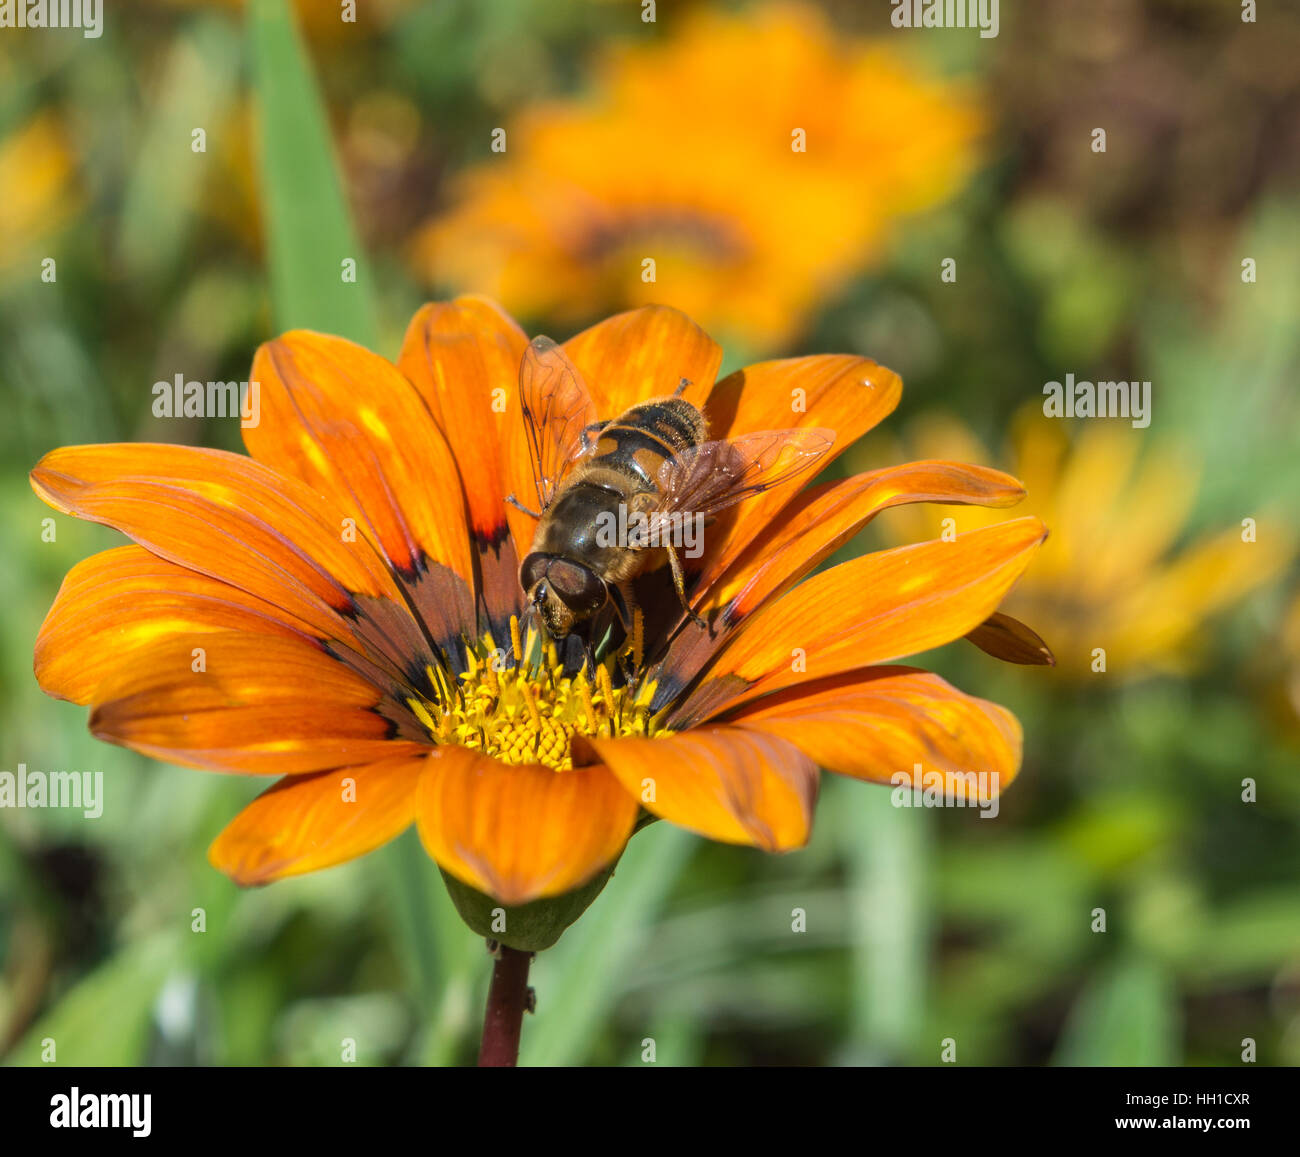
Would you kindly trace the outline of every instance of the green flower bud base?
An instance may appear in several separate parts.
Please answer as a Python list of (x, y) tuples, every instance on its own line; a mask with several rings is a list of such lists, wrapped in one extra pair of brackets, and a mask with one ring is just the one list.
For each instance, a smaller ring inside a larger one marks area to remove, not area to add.
[(532, 952), (541, 951), (556, 943), (566, 928), (576, 921), (602, 891), (615, 870), (613, 865), (582, 887), (556, 897), (537, 900), (515, 907), (506, 906), (442, 871), (442, 877), (456, 909), (467, 926), (477, 934), (518, 950)]

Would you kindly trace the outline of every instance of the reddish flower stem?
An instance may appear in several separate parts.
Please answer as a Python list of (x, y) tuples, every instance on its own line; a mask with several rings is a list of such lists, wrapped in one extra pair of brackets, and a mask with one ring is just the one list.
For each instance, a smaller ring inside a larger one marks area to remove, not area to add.
[(527, 982), (532, 954), (501, 945), (496, 950), (492, 979), (489, 991), (478, 1063), (478, 1067), (514, 1067), (517, 1062), (523, 1014), (531, 1009), (531, 997)]

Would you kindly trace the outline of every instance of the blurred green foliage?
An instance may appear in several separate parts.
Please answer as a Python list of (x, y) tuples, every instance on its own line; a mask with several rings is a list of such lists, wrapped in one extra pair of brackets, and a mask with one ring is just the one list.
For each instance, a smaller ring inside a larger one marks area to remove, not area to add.
[[(82, 709), (44, 698), (31, 677), (31, 643), (63, 573), (114, 536), (59, 516), (51, 543), (23, 474), (43, 451), (63, 443), (148, 437), (237, 447), (234, 428), (151, 418), (149, 386), (183, 368), (188, 377), (242, 379), (257, 340), (293, 324), (351, 334), (390, 354), (423, 291), (403, 263), (403, 238), (438, 201), (448, 172), (479, 155), (502, 113), (582, 84), (583, 62), (602, 39), (655, 37), (619, 5), (510, 0), (384, 6), (391, 16), (343, 44), (312, 39), (309, 62), (279, 0), (256, 0), (246, 22), (226, 6), (152, 6), (149, 19), (114, 16), (101, 42), (49, 35), (0, 44), (0, 134), (12, 135), (43, 109), (59, 117), (75, 168), (60, 191), (69, 211), (21, 260), (0, 263), (0, 438), (7, 466), (0, 487), (0, 769), (102, 769), (109, 798), (98, 821), (53, 811), (0, 813), (0, 1052), (9, 1063), (39, 1063), (48, 1036), (65, 1064), (341, 1064), (340, 1041), (355, 1039), (359, 1063), (457, 1063), (472, 1059), (488, 973), (483, 947), (460, 924), (413, 832), (386, 850), (332, 871), (242, 893), (205, 863), (205, 847), (257, 785), (163, 766), (89, 738)], [(1274, 644), (1284, 591), (1270, 589), (1207, 631), (1204, 665), (1188, 679), (1066, 686), (1048, 670), (1008, 668), (958, 645), (926, 658), (959, 686), (1012, 707), (1026, 728), (1026, 766), (997, 819), (891, 808), (885, 790), (828, 780), (810, 848), (784, 859), (706, 843), (660, 823), (637, 836), (603, 896), (533, 969), (540, 1007), (524, 1029), (525, 1064), (639, 1064), (652, 1037), (658, 1064), (936, 1063), (946, 1037), (964, 1064), (1238, 1064), (1247, 1037), (1265, 1064), (1300, 1064), (1300, 729), (1281, 689), (1287, 661)], [(994, 444), (1017, 408), (1065, 368), (1153, 378), (1159, 425), (1188, 444), (1206, 469), (1194, 523), (1228, 519), (1300, 495), (1297, 398), (1300, 217), (1287, 156), (1225, 192), (1155, 214), (1137, 207), (1165, 154), (1130, 161), (1132, 192), (1108, 185), (1103, 206), (1054, 155), (1061, 137), (1094, 118), (1088, 90), (1025, 115), (1043, 66), (1033, 18), (1004, 13), (1004, 34), (989, 47), (950, 32), (911, 43), (986, 85), (996, 122), (983, 174), (959, 200), (915, 223), (885, 259), (827, 307), (795, 352), (863, 351), (901, 371), (908, 385), (899, 419), (942, 405)], [(1178, 78), (1230, 34), (1209, 10), (1131, 3), (1119, 35), (1132, 41), (1091, 55), (1054, 36), (1061, 69), (1111, 84), (1108, 118), (1137, 107), (1115, 78), (1128, 60), (1160, 57)], [(415, 110), (419, 130), (396, 163), (366, 169), (361, 125), (375, 108)], [(1295, 106), (1294, 76), (1232, 103), (1245, 132)], [(262, 135), (242, 163), (227, 139), (251, 105)], [(829, 5), (846, 30), (885, 32), (851, 5)], [(1259, 283), (1240, 293), (1240, 255), (1259, 257)], [(1240, 77), (1216, 72), (1196, 80), (1234, 94)], [(958, 260), (956, 287), (933, 276), (943, 256)], [(357, 258), (358, 283), (339, 287), (341, 258)], [(190, 151), (194, 126), (207, 125), (208, 152)], [(43, 256), (57, 258), (57, 282), (38, 280)], [(1240, 803), (1242, 778), (1259, 783), (1258, 803)], [(341, 159), (352, 212), (335, 177)]]

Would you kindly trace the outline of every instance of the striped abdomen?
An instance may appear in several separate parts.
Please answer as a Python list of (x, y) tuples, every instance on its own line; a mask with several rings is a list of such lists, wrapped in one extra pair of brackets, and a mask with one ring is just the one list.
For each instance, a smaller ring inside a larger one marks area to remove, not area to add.
[(698, 408), (681, 398), (671, 397), (639, 403), (601, 428), (593, 454), (588, 460), (592, 466), (606, 467), (627, 475), (639, 489), (656, 490), (656, 477), (664, 461), (705, 441), (707, 427), (706, 420)]

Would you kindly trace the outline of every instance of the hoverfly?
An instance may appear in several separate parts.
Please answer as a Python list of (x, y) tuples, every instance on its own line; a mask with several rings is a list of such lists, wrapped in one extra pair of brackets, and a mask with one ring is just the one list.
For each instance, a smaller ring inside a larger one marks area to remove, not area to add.
[[(671, 531), (689, 517), (706, 526), (720, 511), (790, 480), (812, 468), (830, 448), (836, 435), (829, 429), (797, 428), (752, 433), (729, 440), (708, 440), (706, 415), (680, 395), (690, 383), (682, 378), (674, 394), (638, 403), (614, 418), (599, 420), (591, 397), (575, 366), (555, 342), (542, 336), (533, 340), (520, 363), (519, 394), (539, 508), (531, 511), (512, 494), (506, 500), (538, 520), (532, 545), (520, 568), (520, 584), (552, 637), (561, 640), (612, 603), (625, 629), (630, 629), (635, 604), (630, 584), (639, 575), (669, 564), (677, 595), (692, 621), (705, 625), (689, 606), (682, 565)], [(633, 527), (620, 542), (599, 531), (614, 525)]]

